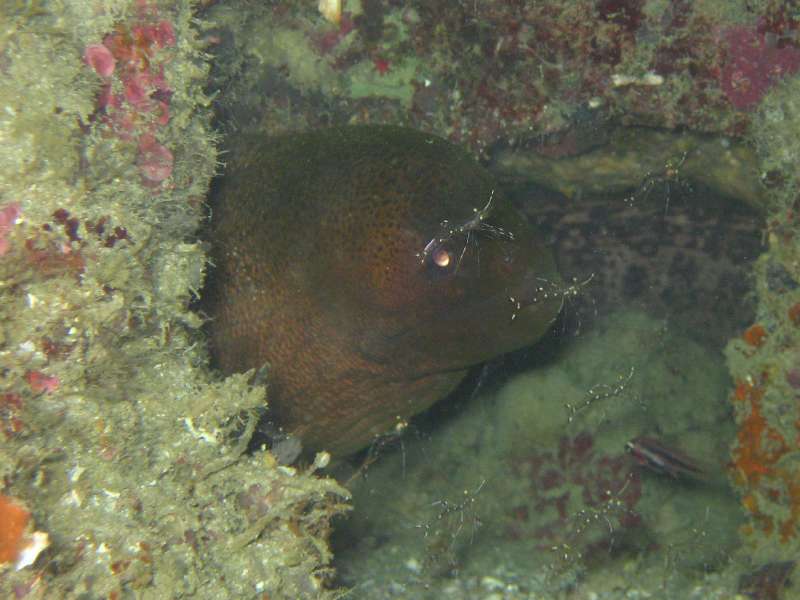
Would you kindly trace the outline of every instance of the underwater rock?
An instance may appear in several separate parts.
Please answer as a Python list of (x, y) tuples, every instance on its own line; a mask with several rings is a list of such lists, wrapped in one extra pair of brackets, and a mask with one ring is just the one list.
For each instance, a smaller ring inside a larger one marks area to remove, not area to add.
[(624, 194), (633, 189), (651, 186), (655, 182), (695, 182), (706, 186), (717, 195), (731, 199), (760, 211), (765, 208), (765, 194), (760, 179), (757, 158), (754, 151), (745, 144), (721, 137), (714, 137), (688, 132), (677, 133), (646, 128), (617, 127), (607, 132), (593, 128), (581, 134), (587, 139), (577, 142), (567, 137), (571, 144), (603, 141), (595, 146), (569, 153), (566, 140), (550, 145), (537, 143), (528, 148), (524, 146), (499, 150), (494, 156), (494, 170), (501, 179), (531, 181), (558, 191), (571, 199), (588, 194)]
[(557, 258), (557, 266), (564, 278), (587, 284), (578, 286), (580, 292), (564, 310), (568, 327), (576, 332), (589, 327), (602, 315), (627, 308), (643, 311), (677, 328), (715, 352), (733, 336), (737, 336), (752, 323), (755, 313), (755, 299), (752, 293), (751, 268), (764, 249), (762, 238), (764, 215), (729, 197), (718, 196), (706, 188), (679, 182), (658, 182), (632, 193), (597, 195), (585, 194), (573, 199), (534, 185), (508, 189), (508, 199), (544, 233)]
[(442, 398), (459, 383), (470, 366), (534, 342), (546, 331), (562, 304), (562, 286), (551, 254), (536, 231), (502, 198), (490, 175), (463, 150), (436, 136), (390, 125), (336, 128), (275, 138), (240, 136), (234, 143), (226, 170), (213, 199), (210, 237), (212, 272), (204, 295), (213, 360), (225, 374), (270, 365), (269, 392), (270, 415), (286, 432), (299, 436), (307, 450), (325, 450), (341, 455), (357, 450)]

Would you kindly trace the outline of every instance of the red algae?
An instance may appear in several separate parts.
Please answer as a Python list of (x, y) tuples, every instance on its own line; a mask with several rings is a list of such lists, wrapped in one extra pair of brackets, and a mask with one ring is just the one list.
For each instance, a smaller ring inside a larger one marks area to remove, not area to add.
[(788, 313), (789, 320), (796, 326), (800, 326), (800, 301), (789, 308)]
[(39, 371), (28, 371), (25, 376), (26, 381), (34, 393), (51, 393), (57, 390), (60, 386), (60, 382), (58, 378), (54, 376), (49, 376)]
[(158, 142), (152, 134), (143, 134), (139, 140), (139, 157), (137, 162), (145, 185), (156, 185), (160, 183), (171, 175), (173, 166), (174, 158), (172, 152), (163, 145)]
[(741, 382), (737, 387), (735, 398), (742, 401), (748, 399), (750, 406), (750, 411), (747, 417), (742, 421), (737, 437), (738, 443), (733, 452), (735, 475), (742, 481), (751, 484), (757, 484), (762, 476), (772, 474), (774, 464), (787, 450), (786, 444), (779, 435), (767, 422), (761, 411), (761, 401), (763, 393), (760, 389)]
[(11, 229), (11, 228), (16, 222), (21, 212), (19, 203), (15, 202), (6, 205), (0, 208), (0, 257), (7, 253), (10, 247), (10, 243), (7, 236)]
[[(595, 511), (603, 514), (623, 528), (636, 527), (640, 522), (640, 515), (634, 510), (642, 495), (641, 478), (626, 455), (603, 454), (595, 451), (592, 435), (585, 431), (573, 437), (564, 436), (560, 439), (558, 450), (537, 450), (530, 454), (514, 458), (511, 463), (514, 473), (530, 481), (530, 494), (527, 503), (514, 506), (510, 511), (509, 536), (515, 539), (531, 537), (542, 541), (541, 549), (550, 549), (553, 544), (582, 533), (581, 527), (575, 528), (574, 517), (577, 509)], [(589, 535), (581, 542), (588, 547), (601, 546), (607, 541), (603, 536)]]
[(742, 337), (747, 344), (754, 347), (758, 347), (762, 346), (767, 336), (766, 331), (763, 326), (757, 324), (748, 328), (744, 333)]
[(720, 74), (720, 84), (724, 93), (734, 107), (741, 110), (750, 109), (757, 105), (769, 89), (783, 77), (796, 73), (800, 68), (800, 49), (792, 46), (780, 46), (769, 42), (765, 32), (759, 31), (755, 28), (736, 25), (725, 30), (722, 37), (729, 57)]
[[(781, 543), (786, 543), (797, 536), (797, 528), (800, 523), (800, 487), (797, 469), (781, 463), (781, 459), (792, 451), (792, 446), (768, 420), (761, 408), (765, 392), (763, 388), (748, 382), (738, 382), (733, 398), (735, 402), (747, 403), (746, 416), (741, 419), (736, 444), (732, 452), (733, 461), (731, 467), (733, 478), (744, 490), (742, 501), (745, 508), (752, 514), (761, 534), (770, 536), (777, 532)], [(779, 516), (771, 516), (761, 505), (765, 503), (778, 503), (785, 508)], [(752, 527), (744, 530), (752, 532)]]

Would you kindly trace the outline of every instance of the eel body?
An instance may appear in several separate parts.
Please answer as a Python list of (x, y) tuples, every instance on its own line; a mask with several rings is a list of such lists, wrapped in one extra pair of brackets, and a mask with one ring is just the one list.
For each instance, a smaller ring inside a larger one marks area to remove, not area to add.
[(268, 396), (270, 416), (287, 432), (298, 436), (307, 450), (327, 450), (339, 456), (355, 451), (452, 391), (471, 366), (537, 341), (554, 319), (562, 303), (562, 285), (551, 253), (538, 234), (501, 195), (488, 172), (462, 149), (434, 135), (392, 126), (352, 126), (277, 137), (242, 137), (233, 144), (224, 173), (213, 194), (210, 233), (212, 268), (204, 295), (212, 359), (225, 374), (269, 365)]

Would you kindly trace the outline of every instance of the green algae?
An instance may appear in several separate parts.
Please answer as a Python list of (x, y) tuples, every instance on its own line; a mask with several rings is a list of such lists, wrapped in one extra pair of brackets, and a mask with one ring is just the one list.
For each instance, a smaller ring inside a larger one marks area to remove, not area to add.
[(498, 153), (494, 160), (499, 174), (516, 179), (523, 177), (556, 190), (570, 198), (578, 194), (625, 194), (653, 179), (677, 183), (681, 181), (699, 183), (721, 195), (763, 211), (766, 203), (765, 191), (760, 183), (758, 159), (749, 144), (727, 138), (692, 133), (640, 128), (615, 128), (601, 136), (609, 138), (602, 145), (575, 156), (554, 158), (534, 151), (526, 152), (516, 149)]
[[(19, 219), (1, 232), (8, 247), (0, 259), (0, 427), (0, 468), (4, 494), (13, 496), (32, 513), (33, 527), (49, 536), (49, 546), (32, 565), (17, 571), (7, 565), (0, 567), (0, 596), (25, 591), (30, 598), (118, 597), (123, 598), (252, 597), (269, 592), (274, 598), (335, 597), (325, 586), (330, 579), (326, 540), (332, 516), (347, 510), (348, 491), (308, 470), (280, 468), (267, 452), (244, 453), (255, 414), (265, 403), (265, 390), (240, 376), (221, 381), (208, 373), (199, 315), (189, 310), (204, 276), (206, 256), (194, 233), (204, 215), (202, 201), (217, 164), (214, 133), (210, 129), (209, 97), (201, 91), (209, 73), (203, 35), (191, 2), (149, 4), (145, 12), (123, 1), (4, 4), (0, 10), (0, 60), (4, 74), (0, 105), (0, 208), (18, 207)], [(157, 25), (173, 33), (158, 44), (125, 42), (141, 59), (128, 64), (118, 60), (115, 75), (105, 81), (81, 60), (85, 49), (113, 32), (125, 36), (138, 26), (149, 36)], [(132, 73), (148, 77), (160, 72), (169, 87), (167, 118), (158, 119), (149, 102), (137, 108), (123, 98)], [(167, 176), (154, 182), (143, 179), (142, 147), (147, 143), (169, 158)], [(122, 98), (119, 109), (102, 109), (98, 95), (106, 83)]]
[[(766, 563), (796, 555), (800, 547), (798, 515), (800, 511), (800, 499), (792, 488), (800, 470), (800, 453), (792, 440), (796, 439), (799, 413), (796, 398), (796, 384), (792, 383), (797, 366), (797, 349), (800, 345), (800, 330), (792, 311), (800, 302), (800, 243), (797, 236), (797, 193), (800, 186), (796, 166), (800, 156), (800, 104), (797, 97), (800, 79), (793, 77), (776, 86), (765, 98), (756, 115), (752, 135), (759, 156), (761, 178), (768, 193), (767, 238), (768, 248), (753, 267), (753, 279), (758, 301), (758, 309), (754, 326), (762, 329), (765, 335), (762, 342), (755, 344), (743, 338), (735, 338), (726, 346), (725, 353), (731, 373), (738, 385), (734, 402), (735, 416), (742, 435), (732, 449), (735, 460), (739, 451), (754, 451), (764, 476), (755, 478), (741, 467), (733, 483), (746, 502), (751, 523), (749, 554), (755, 562)], [(753, 422), (762, 418), (764, 433), (751, 434)]]
[[(195, 373), (206, 364), (201, 341), (193, 331), (199, 319), (185, 309), (203, 267), (202, 248), (190, 241), (198, 216), (183, 201), (200, 202), (214, 164), (213, 141), (204, 112), (205, 51), (189, 24), (188, 4), (180, 3), (179, 36), (186, 44), (183, 57), (166, 65), (176, 86), (174, 123), (182, 126), (169, 142), (181, 145), (175, 167), (176, 195), (189, 185), (194, 192), (173, 202), (140, 187), (132, 145), (77, 131), (76, 116), (85, 123), (102, 82), (80, 64), (81, 51), (87, 40), (96, 43), (119, 22), (131, 18), (130, 3), (122, 0), (91, 3), (4, 3), (0, 42), (5, 66), (16, 74), (4, 80), (0, 116), (0, 203), (23, 201), (23, 221), (11, 232), (11, 258), (44, 223), (59, 231), (45, 238), (61, 244), (68, 238), (50, 216), (59, 207), (93, 223), (105, 216), (128, 229), (134, 243), (121, 242), (108, 249), (105, 239), (85, 239), (82, 251), (96, 255), (85, 266), (78, 287), (73, 271), (44, 275), (31, 265), (2, 265), (0, 359), (13, 389), (25, 391), (24, 436), (1, 442), (0, 467), (7, 489), (33, 509), (36, 528), (50, 532), (52, 546), (32, 568), (0, 576), (1, 589), (40, 581), (28, 597), (121, 593), (141, 596), (244, 593), (265, 589), (281, 586), (289, 597), (331, 596), (317, 589), (309, 573), (324, 574), (324, 528), (332, 512), (341, 510), (342, 490), (325, 488), (302, 472), (280, 474), (265, 456), (261, 462), (237, 455), (236, 427), (231, 427), (229, 409), (248, 411), (263, 401), (262, 393), (239, 379), (220, 384)], [(757, 352), (736, 339), (727, 351), (731, 373), (741, 381), (768, 369), (773, 387), (764, 397), (770, 420), (790, 433), (792, 420), (785, 412), (794, 393), (784, 376), (794, 364), (797, 328), (788, 321), (788, 310), (800, 300), (790, 281), (797, 281), (796, 223), (788, 217), (795, 206), (798, 155), (797, 80), (790, 78), (767, 95), (746, 138), (755, 142), (761, 163), (754, 177), (733, 175), (746, 197), (753, 191), (768, 208), (770, 249), (756, 264), (752, 276), (761, 304), (758, 320), (768, 331), (767, 343)], [(430, 549), (446, 571), (454, 553), (471, 557), (486, 550), (489, 558), (470, 584), (454, 577), (447, 592), (461, 596), (551, 598), (543, 578), (523, 587), (516, 574), (491, 563), (491, 546), (483, 543), (486, 488), (478, 477), (464, 477), (452, 488), (421, 492), (403, 504), (421, 511), (402, 514), (422, 556)], [(682, 562), (696, 542), (708, 558), (704, 516), (682, 522), (673, 486), (663, 484), (671, 513), (659, 520), (666, 533), (685, 522), (693, 531), (670, 538), (676, 551), (662, 554), (671, 570), (630, 559), (610, 569), (565, 569), (559, 579), (563, 589), (578, 581), (587, 592), (615, 599), (632, 580), (631, 596), (656, 587), (666, 597), (731, 598), (738, 575), (755, 561), (785, 558), (794, 547), (759, 533), (749, 537), (729, 569), (692, 581)], [(397, 545), (396, 559), (365, 573), (352, 595), (379, 589), (401, 569), (413, 581), (394, 595), (419, 598), (426, 594), (420, 567)], [(276, 521), (232, 506), (231, 498), (262, 482), (263, 472), (271, 487), (298, 486)], [(508, 397), (529, 389), (534, 380), (553, 399), (558, 392), (579, 403), (587, 385), (612, 381), (628, 373), (624, 364), (603, 365), (610, 371), (545, 384), (531, 376), (509, 384)], [(746, 23), (770, 2), (695, 2), (702, 14), (723, 15), (713, 24)], [(616, 172), (634, 187), (686, 151), (679, 148)], [(666, 95), (645, 100), (665, 117), (661, 123), (676, 123), (678, 97), (692, 89), (682, 74)], [(29, 367), (59, 376), (63, 388), (55, 395), (34, 397), (21, 381)], [(525, 121), (516, 131), (534, 134), (567, 125), (574, 107), (551, 97), (547, 114), (531, 133)], [(305, 124), (310, 109), (292, 97), (288, 108), (276, 109), (261, 121), (274, 128)], [(329, 106), (347, 104), (347, 79), (319, 82), (303, 78), (304, 89), (327, 91), (336, 97), (320, 114), (339, 116)], [(240, 579), (245, 559), (241, 545), (249, 540), (251, 588), (232, 590), (213, 576), (222, 573)], [(455, 129), (449, 103), (441, 101), (429, 120), (445, 132)], [(245, 65), (240, 57), (225, 66), (233, 84), (220, 90), (235, 97)], [(787, 505), (759, 491), (760, 503), (775, 520), (787, 518)], [(193, 458), (225, 467), (202, 481), (184, 457)], [(688, 450), (704, 450), (702, 433), (681, 431), (673, 431)], [(650, 22), (661, 22), (670, 2), (645, 2)], [(552, 185), (571, 193), (586, 185), (574, 178), (552, 179)], [(395, 469), (392, 490), (407, 488), (399, 458), (389, 458)], [(623, 65), (625, 74), (641, 76), (644, 60), (637, 55)], [(445, 515), (446, 525), (436, 532), (442, 498), (461, 510)], [(143, 481), (159, 481), (145, 490), (144, 510), (136, 510), (136, 486)], [(316, 510), (300, 530), (291, 515), (304, 513), (309, 498)], [(362, 539), (362, 549), (386, 538), (378, 525)], [(296, 12), (315, 16), (314, 2), (286, 3)], [(556, 427), (565, 417), (554, 407), (540, 418)], [(49, 357), (35, 342), (45, 338), (61, 343)], [(236, 39), (240, 51), (260, 42), (249, 35)], [(713, 106), (697, 119), (707, 126), (716, 122)], [(302, 41), (297, 61), (313, 61), (306, 42)], [(83, 154), (90, 160), (85, 175), (73, 176)], [(99, 459), (96, 450), (117, 447), (116, 457)], [(246, 11), (226, 2), (218, 5), (243, 18)], [(429, 66), (434, 87), (445, 69)], [(268, 543), (273, 534), (285, 546), (285, 555)], [(451, 437), (461, 459), (470, 447)], [(256, 562), (263, 543), (271, 565)], [(465, 132), (475, 123), (466, 119), (454, 130)], [(168, 431), (159, 416), (178, 420)], [(618, 103), (634, 102), (640, 95), (632, 92)], [(131, 501), (127, 504), (113, 497), (121, 490)], [(439, 39), (447, 40), (445, 25), (438, 24)], [(194, 514), (196, 527), (180, 530)], [(461, 90), (455, 88), (452, 101), (463, 101)], [(428, 522), (435, 540), (424, 541)], [(144, 436), (136, 421), (153, 428)], [(450, 70), (453, 54), (442, 53)], [(80, 506), (62, 508), (65, 499)], [(701, 366), (707, 357), (692, 355)], [(705, 504), (700, 494), (686, 495)]]
[[(390, 540), (359, 560), (343, 545), (336, 563), (353, 583), (374, 577), (406, 587), (406, 597), (437, 597), (448, 584), (444, 574), (458, 572), (460, 581), (488, 575), (508, 584), (529, 592), (551, 598), (574, 585), (579, 591), (602, 593), (616, 586), (681, 598), (703, 579), (702, 573), (723, 567), (739, 545), (735, 529), (743, 521), (737, 501), (726, 483), (727, 448), (734, 435), (734, 424), (727, 420), (726, 392), (730, 384), (723, 361), (660, 320), (625, 308), (602, 318), (593, 329), (565, 347), (558, 356), (516, 376), (495, 391), (479, 394), (424, 439), (387, 454), (353, 486), (355, 511), (342, 535), (363, 539), (365, 545), (378, 530)], [(662, 437), (691, 456), (699, 457), (708, 476), (701, 481), (678, 481), (645, 471), (636, 471), (642, 495), (632, 506), (616, 507), (614, 494), (592, 509), (580, 500), (596, 476), (625, 498), (626, 479), (605, 473), (602, 461), (624, 456), (625, 443), (643, 433)], [(581, 464), (558, 462), (564, 438), (573, 438), (590, 431), (596, 457)], [(544, 467), (570, 473), (568, 480), (537, 492), (535, 485), (542, 482), (514, 464), (546, 459)], [(642, 519), (630, 530), (618, 522), (619, 511), (634, 510)], [(566, 518), (561, 519), (554, 500), (567, 493)], [(610, 532), (614, 540), (614, 553), (596, 543)], [(414, 568), (398, 566), (398, 557), (417, 557)], [(442, 502), (457, 508), (453, 517), (442, 518)], [(380, 591), (364, 586), (363, 598), (380, 597)], [(596, 392), (614, 388), (616, 393), (605, 395)]]

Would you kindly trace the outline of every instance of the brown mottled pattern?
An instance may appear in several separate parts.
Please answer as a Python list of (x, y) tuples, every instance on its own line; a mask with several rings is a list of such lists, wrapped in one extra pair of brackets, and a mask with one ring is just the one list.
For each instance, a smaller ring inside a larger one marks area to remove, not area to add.
[[(716, 197), (701, 190), (692, 190), (685, 187), (676, 190), (658, 189), (646, 195), (600, 197), (594, 196), (572, 200), (551, 192), (532, 190), (516, 192), (514, 200), (545, 233), (553, 247), (562, 275), (583, 281), (592, 273), (593, 278), (583, 291), (579, 309), (587, 321), (595, 310), (600, 313), (626, 306), (638, 308), (665, 319), (668, 325), (679, 326), (696, 338), (712, 346), (719, 347), (749, 324), (753, 319), (754, 303), (749, 272), (753, 261), (762, 253), (761, 236), (763, 220), (757, 213), (729, 199)], [(527, 198), (535, 199), (528, 210)]]
[[(208, 327), (214, 362), (225, 374), (271, 364), (268, 397), (272, 416), (287, 430), (300, 436), (307, 450), (325, 449), (341, 455), (360, 448), (402, 419), (421, 411), (450, 391), (461, 380), (469, 366), (535, 341), (551, 323), (560, 305), (560, 298), (535, 292), (547, 280), (549, 288), (560, 285), (551, 254), (525, 220), (497, 193), (488, 223), (515, 233), (513, 242), (475, 231), (468, 241), (463, 233), (442, 244), (454, 259), (446, 270), (419, 256), (429, 240), (440, 234), (442, 220), (463, 224), (485, 206), (493, 190), (492, 178), (463, 151), (440, 138), (402, 128), (368, 126), (340, 128), (270, 139), (260, 137), (235, 140), (225, 172), (212, 201), (212, 273), (205, 293), (205, 310), (213, 317)], [(515, 309), (508, 296), (521, 300), (522, 308)]]

